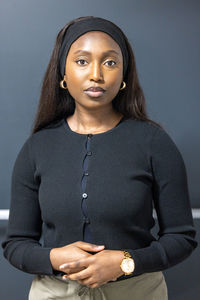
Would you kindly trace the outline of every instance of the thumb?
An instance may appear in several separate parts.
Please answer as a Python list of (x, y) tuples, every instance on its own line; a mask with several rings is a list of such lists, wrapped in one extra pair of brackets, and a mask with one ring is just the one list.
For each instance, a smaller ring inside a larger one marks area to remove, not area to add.
[(103, 250), (105, 246), (103, 245), (97, 245), (89, 243), (86, 243), (84, 242), (82, 243), (78, 246), (84, 250), (89, 251), (95, 251), (93, 252)]

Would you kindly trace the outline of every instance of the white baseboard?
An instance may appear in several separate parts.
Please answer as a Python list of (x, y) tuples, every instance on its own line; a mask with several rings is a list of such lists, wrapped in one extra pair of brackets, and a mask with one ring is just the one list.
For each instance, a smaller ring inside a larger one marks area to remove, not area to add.
[[(9, 209), (0, 209), (0, 220), (8, 220), (9, 214)], [(200, 219), (200, 208), (196, 209), (197, 208), (193, 209), (195, 208), (192, 209), (192, 214), (194, 219)], [(157, 217), (155, 209), (153, 209), (153, 216), (156, 220), (157, 218)]]

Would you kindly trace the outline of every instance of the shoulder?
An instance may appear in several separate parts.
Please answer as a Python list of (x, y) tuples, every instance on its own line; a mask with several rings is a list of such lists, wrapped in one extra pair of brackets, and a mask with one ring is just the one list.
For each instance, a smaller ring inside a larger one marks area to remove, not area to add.
[(22, 156), (26, 155), (31, 157), (34, 152), (41, 152), (51, 148), (54, 143), (55, 145), (60, 137), (60, 133), (63, 132), (61, 128), (63, 123), (63, 119), (53, 124), (49, 124), (49, 125), (32, 134), (26, 138), (24, 142), (21, 146), (18, 156), (20, 155)]
[(145, 121), (134, 119), (127, 119), (126, 122), (126, 129), (128, 133), (130, 133), (131, 136), (132, 134), (140, 140), (150, 142), (157, 133), (159, 134), (159, 132), (166, 132), (165, 129), (154, 123), (149, 121)]
[(127, 127), (128, 137), (133, 137), (133, 142), (136, 142), (141, 145), (146, 148), (146, 151), (150, 152), (153, 156), (153, 153), (156, 154), (160, 153), (162, 155), (166, 154), (167, 155), (173, 155), (180, 156), (181, 154), (176, 143), (174, 138), (170, 135), (166, 129), (154, 123), (150, 122), (132, 119), (128, 119), (127, 122), (126, 129)]
[(145, 136), (149, 135), (153, 142), (153, 140), (157, 140), (161, 139), (170, 140), (172, 141), (172, 138), (168, 132), (165, 128), (160, 126), (155, 123), (149, 121), (145, 121), (133, 119), (128, 119), (129, 123), (128, 122), (127, 127), (131, 130), (137, 130), (137, 132), (143, 136)]
[(174, 170), (174, 167), (176, 167), (180, 166), (185, 167), (184, 164), (184, 160), (181, 152), (174, 138), (169, 134), (167, 130), (158, 126), (153, 125), (154, 129), (152, 133), (151, 138), (149, 145), (150, 156), (155, 160), (160, 162), (158, 163), (160, 164), (166, 162), (166, 168), (169, 168), (169, 165), (172, 165)]
[(55, 138), (55, 140), (60, 131), (61, 133), (61, 128), (63, 125), (63, 119), (60, 119), (59, 121), (52, 123), (49, 124), (39, 130), (28, 137), (27, 142), (31, 144), (36, 144), (40, 143), (44, 144), (46, 142)]

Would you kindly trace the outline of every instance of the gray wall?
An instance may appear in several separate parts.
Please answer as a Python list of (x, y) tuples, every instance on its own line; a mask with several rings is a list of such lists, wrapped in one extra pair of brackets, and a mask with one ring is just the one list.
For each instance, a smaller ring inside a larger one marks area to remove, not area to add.
[[(147, 1), (126, 0), (122, 1), (113, 0), (107, 1), (81, 0), (77, 1), (67, 0), (54, 1), (50, 0), (0, 0), (0, 97), (1, 102), (0, 125), (0, 145), (1, 149), (0, 156), (1, 169), (0, 176), (0, 192), (1, 198), (0, 209), (8, 209), (10, 202), (10, 186), (12, 167), (19, 149), (29, 134), (38, 103), (42, 80), (52, 51), (57, 33), (68, 22), (76, 17), (91, 15), (107, 18), (119, 25), (124, 31), (132, 45), (135, 55), (140, 81), (146, 97), (148, 111), (151, 118), (162, 123), (165, 128), (177, 145), (183, 156), (187, 168), (189, 189), (192, 207), (199, 208), (199, 180), (200, 176), (199, 159), (200, 148), (199, 131), (200, 126), (199, 115), (200, 108), (199, 97), (200, 62), (199, 58), (200, 48), (200, 1), (196, 0), (168, 1), (161, 0)], [(187, 260), (163, 272), (168, 286), (170, 300), (181, 300), (198, 299), (200, 292), (199, 280), (200, 258), (198, 247)], [(1, 276), (0, 285), (0, 300), (26, 300), (33, 276), (15, 269), (2, 257), (2, 249), (0, 249), (1, 258), (0, 263)], [(0, 240), (4, 237), (6, 226), (8, 221), (0, 221)], [(198, 241), (200, 223), (199, 219), (195, 218), (194, 222), (198, 233)], [(158, 229), (156, 226), (152, 232), (156, 234)]]

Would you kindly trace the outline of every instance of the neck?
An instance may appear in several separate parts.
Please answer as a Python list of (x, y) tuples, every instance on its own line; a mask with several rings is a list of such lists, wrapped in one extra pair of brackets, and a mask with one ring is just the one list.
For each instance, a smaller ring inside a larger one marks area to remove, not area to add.
[(112, 111), (108, 111), (101, 113), (96, 113), (92, 112), (92, 114), (89, 112), (84, 113), (75, 109), (75, 111), (73, 115), (67, 118), (67, 121), (69, 125), (72, 130), (81, 133), (91, 133), (91, 132), (95, 133), (99, 133), (110, 129), (114, 127), (120, 120), (123, 116), (124, 115), (120, 113), (113, 110)]

